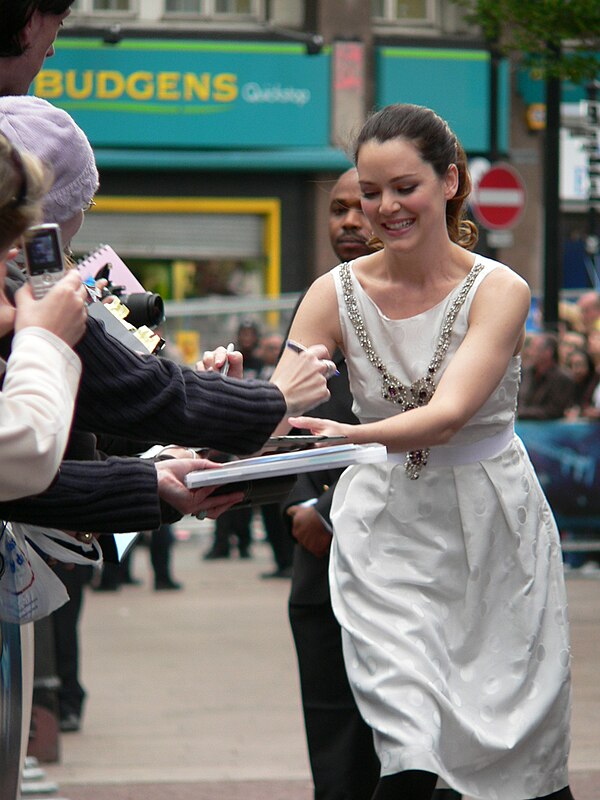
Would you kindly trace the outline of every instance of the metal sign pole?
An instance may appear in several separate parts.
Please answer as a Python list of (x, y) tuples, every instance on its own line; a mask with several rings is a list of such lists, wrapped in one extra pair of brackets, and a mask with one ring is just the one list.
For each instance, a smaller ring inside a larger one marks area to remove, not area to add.
[(597, 292), (600, 288), (600, 266), (599, 262), (600, 240), (597, 231), (597, 211), (600, 206), (600, 103), (597, 98), (600, 82), (592, 81), (587, 86), (587, 138), (586, 147), (588, 158), (588, 176), (589, 180), (588, 197), (589, 208), (588, 213), (588, 233), (585, 244), (587, 270), (591, 285)]

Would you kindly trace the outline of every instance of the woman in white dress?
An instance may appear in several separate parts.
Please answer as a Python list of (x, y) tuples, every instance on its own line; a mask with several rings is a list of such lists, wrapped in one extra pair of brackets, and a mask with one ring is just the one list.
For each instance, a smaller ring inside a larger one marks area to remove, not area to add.
[[(523, 446), (513, 431), (524, 330), (531, 295), (525, 282), (505, 265), (473, 254), (477, 230), (463, 215), (470, 184), (464, 151), (447, 124), (428, 108), (394, 104), (371, 116), (359, 134), (355, 152), (364, 210), (382, 249), (336, 268), (313, 283), (295, 319), (290, 338), (307, 347), (318, 342), (345, 351), (358, 426), (302, 417), (289, 422), (317, 433), (345, 435), (353, 443), (382, 442), (389, 450), (388, 463), (352, 467), (344, 473), (336, 491), (332, 516), (335, 531), (330, 574), (333, 607), (342, 627), (347, 671), (361, 712), (372, 728), (383, 771), (373, 800), (429, 799), (437, 784), (483, 800), (571, 799), (567, 770), (570, 703), (569, 638), (561, 555), (556, 525)], [(282, 358), (295, 357), (290, 347)]]

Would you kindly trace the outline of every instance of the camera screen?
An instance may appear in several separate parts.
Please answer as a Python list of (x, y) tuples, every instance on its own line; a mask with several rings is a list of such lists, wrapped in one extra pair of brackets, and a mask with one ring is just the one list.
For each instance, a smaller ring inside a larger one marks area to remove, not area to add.
[(29, 268), (32, 273), (55, 272), (61, 271), (63, 268), (62, 258), (56, 236), (52, 231), (45, 231), (35, 235), (27, 244)]

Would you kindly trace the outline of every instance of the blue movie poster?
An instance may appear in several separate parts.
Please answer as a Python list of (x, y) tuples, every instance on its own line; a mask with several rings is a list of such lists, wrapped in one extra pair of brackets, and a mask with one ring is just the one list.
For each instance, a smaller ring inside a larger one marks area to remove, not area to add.
[(573, 422), (557, 420), (540, 422), (530, 421), (519, 421), (516, 427), (517, 433), (525, 444), (542, 485), (555, 514), (559, 516), (578, 517), (596, 517), (595, 523), (600, 526), (600, 422)]

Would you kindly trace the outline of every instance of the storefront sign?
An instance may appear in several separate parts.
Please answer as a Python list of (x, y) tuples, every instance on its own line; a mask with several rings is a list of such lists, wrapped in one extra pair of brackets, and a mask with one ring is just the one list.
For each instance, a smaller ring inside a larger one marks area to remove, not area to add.
[(56, 55), (49, 60), (34, 82), (33, 93), (70, 112), (96, 146), (140, 147), (235, 148), (328, 146), (329, 129), (329, 54), (307, 55), (304, 46), (285, 43), (212, 42), (183, 40), (124, 40), (116, 44), (106, 44), (99, 40), (62, 38), (56, 43)]
[[(526, 68), (524, 67), (517, 70), (516, 75), (516, 87), (524, 102), (528, 105), (545, 103), (546, 83), (541, 73), (533, 68)], [(563, 80), (561, 83), (561, 103), (566, 104), (577, 103), (586, 98), (586, 88), (585, 81), (579, 84), (568, 80)], [(599, 74), (600, 72), (600, 54), (597, 56), (599, 64)]]
[[(487, 153), (490, 147), (490, 54), (486, 50), (380, 47), (377, 52), (377, 106), (401, 102), (429, 106), (449, 123), (468, 153)], [(498, 109), (499, 115), (498, 146), (501, 151), (507, 151), (510, 109), (508, 64), (505, 59), (500, 64), (498, 86)]]

